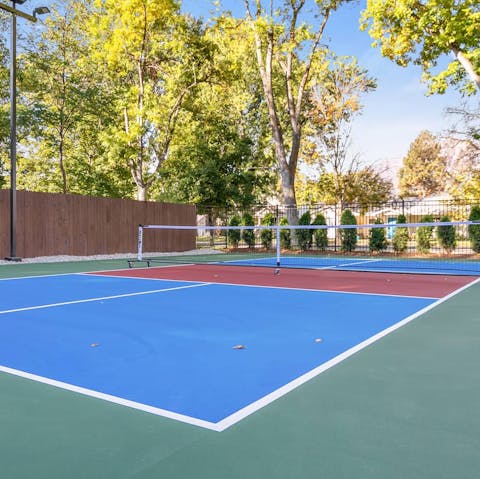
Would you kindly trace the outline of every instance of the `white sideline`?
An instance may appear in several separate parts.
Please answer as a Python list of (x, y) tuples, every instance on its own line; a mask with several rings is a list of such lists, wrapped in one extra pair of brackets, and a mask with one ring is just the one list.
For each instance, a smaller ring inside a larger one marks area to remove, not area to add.
[(210, 283), (198, 283), (189, 285), (153, 290), (140, 292), (128, 293), (117, 295), (84, 299), (80, 300), (74, 300), (65, 302), (48, 304), (42, 305), (32, 306), (21, 308), (0, 311), (0, 314), (14, 313), (23, 311), (27, 311), (68, 305), (73, 304), (92, 302), (113, 299), (159, 293), (204, 286), (210, 285)]

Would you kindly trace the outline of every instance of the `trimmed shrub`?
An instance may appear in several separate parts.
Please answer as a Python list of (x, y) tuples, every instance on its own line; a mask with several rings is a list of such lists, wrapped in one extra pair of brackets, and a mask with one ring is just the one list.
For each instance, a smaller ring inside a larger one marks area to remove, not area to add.
[[(402, 253), (406, 251), (408, 247), (409, 232), (407, 227), (395, 226), (395, 231), (392, 240), (393, 248), (396, 253)], [(397, 218), (397, 225), (406, 223), (406, 218), (403, 214), (399, 214)]]
[[(291, 246), (291, 230), (287, 229), (281, 229), (280, 232), (280, 244), (281, 248), (285, 249), (289, 249)], [(282, 226), (286, 226), (289, 224), (287, 218), (283, 216), (280, 220), (279, 225)]]
[[(369, 241), (369, 251), (374, 252), (384, 251), (388, 245), (386, 237), (385, 228), (373, 228), (370, 230)], [(377, 218), (373, 224), (382, 224), (382, 220)]]
[[(255, 247), (255, 234), (253, 229), (247, 229), (249, 230), (244, 230), (242, 233), (242, 238), (250, 249)], [(242, 225), (245, 226), (254, 226), (254, 221), (253, 217), (250, 213), (246, 212), (248, 213), (244, 213), (242, 220)]]
[[(476, 253), (480, 253), (480, 223), (478, 224), (468, 226), (468, 232), (472, 250)], [(480, 221), (480, 206), (476, 205), (472, 207), (469, 217), (469, 221)]]
[[(347, 229), (340, 229), (341, 251), (346, 252), (351, 252), (355, 250), (357, 242), (357, 228), (349, 228)], [(341, 218), (341, 225), (356, 225), (357, 223), (356, 219), (352, 212), (347, 209), (342, 213)]]
[[(417, 228), (416, 235), (416, 244), (418, 252), (424, 254), (428, 254), (430, 251), (433, 235), (434, 226), (421, 226)], [(433, 222), (433, 217), (430, 215), (426, 215), (421, 218), (420, 223), (428, 223)]]
[[(437, 238), (441, 247), (448, 253), (454, 250), (456, 246), (456, 236), (455, 227), (452, 225), (448, 225), (444, 226), (437, 226)], [(450, 220), (448, 216), (444, 216), (439, 220), (442, 222), (449, 222)]]
[[(271, 229), (262, 229), (260, 234), (261, 242), (264, 248), (269, 249), (272, 247), (273, 232)], [(261, 225), (266, 226), (271, 226), (275, 225), (276, 221), (275, 216), (271, 213), (267, 213), (261, 221)]]
[[(310, 249), (312, 244), (313, 230), (309, 229), (296, 229), (295, 233), (300, 249), (304, 251)], [(311, 216), (310, 211), (306, 211), (299, 219), (298, 224), (301, 225), (310, 225), (311, 221)]]
[[(229, 245), (235, 248), (237, 248), (241, 238), (241, 233), (239, 229), (234, 229), (236, 230), (228, 230), (227, 236), (228, 242)], [(235, 215), (230, 219), (229, 226), (238, 226), (241, 224), (241, 220), (239, 216)]]
[[(317, 249), (321, 251), (325, 251), (328, 246), (328, 231), (325, 227), (321, 229), (318, 229), (313, 231), (314, 242)], [(319, 213), (316, 216), (312, 224), (315, 225), (327, 225), (326, 220), (323, 214)]]

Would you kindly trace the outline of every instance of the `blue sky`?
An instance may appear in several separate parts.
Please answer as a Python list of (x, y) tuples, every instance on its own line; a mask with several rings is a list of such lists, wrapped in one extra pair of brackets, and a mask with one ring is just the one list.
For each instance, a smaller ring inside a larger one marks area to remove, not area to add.
[[(371, 47), (372, 41), (367, 32), (359, 31), (359, 16), (365, 5), (365, 0), (345, 5), (335, 12), (329, 21), (327, 35), (334, 51), (339, 55), (354, 55), (378, 82), (377, 90), (363, 97), (364, 110), (362, 115), (358, 117), (353, 126), (353, 136), (352, 153), (360, 153), (365, 163), (382, 165), (386, 162), (393, 167), (398, 166), (408, 151), (410, 144), (422, 130), (428, 130), (434, 133), (442, 133), (452, 122), (444, 112), (447, 107), (459, 106), (462, 102), (462, 98), (455, 90), (443, 95), (426, 96), (426, 87), (420, 82), (421, 72), (420, 67), (412, 66), (403, 68), (382, 57), (379, 50)], [(208, 19), (212, 6), (212, 0), (183, 0), (183, 10)], [(231, 10), (234, 15), (242, 16), (244, 12), (244, 0), (223, 0), (221, 5)]]

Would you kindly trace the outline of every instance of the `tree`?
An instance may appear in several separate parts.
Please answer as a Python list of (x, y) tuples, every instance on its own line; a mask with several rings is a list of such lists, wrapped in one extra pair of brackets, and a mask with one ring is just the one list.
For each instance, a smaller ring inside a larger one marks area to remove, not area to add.
[(126, 170), (102, 148), (102, 131), (112, 119), (112, 106), (114, 98), (96, 74), (89, 59), (89, 44), (87, 36), (86, 25), (89, 14), (88, 2), (72, 1), (58, 9), (53, 8), (47, 20), (39, 41), (32, 41), (20, 58), (21, 71), (19, 75), (22, 106), (20, 115), (29, 119), (28, 141), (24, 143), (20, 160), (18, 182), (20, 186), (33, 190), (55, 191), (103, 196), (131, 196), (133, 185)]
[(305, 0), (285, 0), (281, 2), (281, 7), (274, 10), (272, 1), (269, 6), (264, 6), (261, 0), (244, 0), (246, 11), (246, 20), (251, 30), (259, 72), (262, 82), (264, 96), (267, 106), (275, 153), (280, 175), (283, 202), (287, 207), (288, 221), (292, 224), (296, 224), (297, 218), (295, 188), (295, 179), (301, 144), (305, 109), (312, 86), (312, 73), (326, 62), (326, 52), (319, 46), (330, 15), (340, 6), (341, 0), (317, 0), (314, 7), (315, 25), (300, 22), (304, 12)]
[[(340, 228), (341, 250), (344, 252), (351, 252), (355, 250), (357, 242), (357, 229), (353, 227), (349, 228)], [(356, 225), (357, 223), (356, 219), (352, 212), (348, 208), (342, 212), (340, 221), (341, 225)]]
[[(280, 243), (282, 248), (285, 249), (289, 249), (291, 246), (291, 230), (286, 228), (282, 228), (281, 230), (280, 228)], [(286, 217), (282, 217), (280, 220), (279, 225), (282, 226), (288, 226), (288, 221)]]
[[(368, 0), (366, 10), (362, 12), (361, 28), (368, 31), (374, 42), (374, 46), (379, 46), (383, 55), (401, 66), (405, 66), (412, 62), (422, 67), (423, 77), (429, 84), (429, 93), (444, 93), (450, 84), (468, 93), (480, 90), (480, 48), (478, 40), (479, 13), (477, 0), (461, 0), (453, 2), (449, 0), (422, 0), (413, 2), (409, 0), (398, 0), (393, 3), (389, 0)], [(449, 62), (447, 67), (439, 70), (438, 66), (446, 55), (451, 55), (456, 59)]]
[(471, 210), (469, 217), (469, 221), (477, 222), (479, 224), (473, 224), (468, 226), (468, 233), (472, 249), (476, 253), (480, 253), (480, 206), (474, 205)]
[[(272, 245), (273, 233), (271, 229), (262, 229), (260, 235), (262, 245), (266, 249), (270, 249)], [(267, 213), (263, 218), (260, 225), (267, 226), (271, 226), (275, 225), (276, 220), (275, 216), (271, 213)]]
[(170, 201), (183, 201), (195, 203), (200, 213), (211, 207), (224, 208), (247, 209), (256, 203), (261, 203), (273, 191), (275, 172), (269, 167), (274, 161), (266, 148), (265, 133), (268, 126), (259, 108), (260, 98), (258, 87), (244, 68), (247, 55), (243, 48), (228, 37), (221, 37), (220, 27), (216, 26), (213, 31), (208, 30), (208, 38), (215, 46), (215, 63), (217, 71), (224, 73), (213, 80), (197, 86), (195, 95), (190, 97), (177, 121), (178, 134), (172, 140), (168, 157), (158, 171), (158, 181), (152, 186), (151, 194), (160, 199)]
[[(311, 248), (313, 231), (312, 229), (296, 229), (295, 233), (299, 246), (301, 250), (308, 250)], [(301, 225), (306, 225), (310, 226), (311, 220), (311, 215), (310, 211), (305, 211), (299, 219), (298, 224)]]
[(383, 203), (390, 199), (394, 190), (392, 182), (384, 176), (383, 172), (377, 170), (371, 166), (359, 167), (358, 170), (351, 171), (346, 173), (341, 173), (337, 176), (333, 173), (322, 173), (318, 178), (299, 175), (299, 180), (297, 184), (298, 198), (304, 204), (313, 204), (317, 203), (334, 204), (347, 204), (356, 203), (364, 207), (373, 204)]
[(351, 153), (351, 125), (353, 120), (362, 110), (360, 99), (362, 95), (375, 89), (376, 85), (374, 79), (369, 76), (367, 71), (359, 66), (355, 58), (346, 57), (332, 59), (331, 65), (327, 68), (320, 70), (315, 76), (315, 82), (311, 98), (311, 106), (308, 112), (309, 124), (309, 134), (313, 139), (305, 145), (303, 158), (306, 164), (316, 167), (320, 175), (329, 175), (333, 181), (330, 194), (336, 198), (335, 202), (341, 204), (346, 201), (347, 189), (356, 175), (361, 171), (368, 174), (373, 173), (374, 169), (370, 167), (362, 167), (359, 155)]
[[(314, 240), (316, 248), (321, 251), (325, 251), (328, 246), (328, 232), (327, 228), (323, 228), (319, 229), (315, 229), (313, 232)], [(312, 224), (315, 225), (319, 225), (326, 226), (327, 224), (325, 217), (323, 214), (320, 213), (316, 215)]]
[[(370, 229), (369, 242), (369, 250), (372, 252), (377, 252), (384, 251), (388, 245), (384, 228), (374, 227)], [(373, 224), (382, 224), (382, 220), (377, 218)]]
[[(227, 233), (228, 243), (235, 248), (237, 248), (241, 238), (241, 233), (239, 229), (229, 229)], [(239, 216), (235, 215), (230, 219), (229, 226), (237, 227), (241, 224), (241, 220)]]
[[(223, 209), (228, 208), (248, 209), (270, 190), (273, 177), (266, 171), (259, 175), (254, 165), (257, 161), (255, 147), (250, 138), (238, 130), (239, 118), (230, 114), (222, 108), (218, 111), (198, 113), (186, 116), (180, 123), (182, 136), (174, 140), (169, 157), (159, 170), (158, 190), (156, 185), (151, 190), (159, 200), (195, 203), (201, 214), (211, 207)], [(228, 110), (229, 103), (224, 104)], [(219, 104), (213, 102), (213, 107)]]
[(447, 109), (447, 113), (453, 119), (453, 123), (447, 131), (444, 141), (449, 151), (448, 180), (449, 178), (449, 193), (456, 198), (470, 198), (474, 199), (480, 197), (480, 165), (478, 161), (480, 153), (480, 105), (475, 106), (470, 106), (465, 102), (463, 105)]
[(158, 171), (167, 158), (172, 140), (176, 132), (177, 120), (187, 101), (198, 85), (210, 79), (213, 73), (212, 58), (214, 46), (206, 39), (202, 24), (189, 17), (181, 15), (178, 3), (174, 0), (131, 0), (125, 3), (114, 0), (95, 0), (96, 9), (90, 17), (89, 26), (93, 52), (92, 59), (97, 62), (100, 73), (115, 91), (117, 122), (112, 126), (106, 139), (117, 146), (122, 161), (128, 166), (137, 188), (137, 199), (147, 200), (149, 189), (158, 178)]
[[(446, 225), (442, 226), (437, 226), (437, 238), (440, 245), (448, 254), (455, 249), (456, 245), (456, 234), (454, 225)], [(442, 222), (449, 222), (450, 218), (445, 215), (439, 220)]]
[[(416, 241), (417, 249), (420, 253), (425, 254), (429, 254), (433, 237), (434, 226), (419, 226), (416, 231)], [(431, 215), (426, 215), (421, 218), (420, 223), (433, 223), (433, 219)]]
[[(250, 249), (255, 247), (255, 234), (254, 229), (250, 228), (248, 229), (244, 229), (242, 233), (242, 238)], [(242, 221), (242, 225), (250, 227), (254, 226), (254, 221), (253, 216), (247, 212), (243, 214)]]
[[(408, 246), (409, 235), (408, 228), (401, 226), (395, 226), (395, 231), (392, 240), (393, 248), (396, 253), (403, 253), (407, 250)], [(406, 218), (403, 214), (399, 214), (397, 218), (396, 225), (406, 224)]]
[(446, 178), (446, 159), (441, 153), (441, 148), (435, 137), (427, 131), (422, 131), (411, 145), (406, 157), (403, 160), (403, 167), (400, 169), (399, 176), (400, 196), (404, 197), (424, 197), (444, 191)]

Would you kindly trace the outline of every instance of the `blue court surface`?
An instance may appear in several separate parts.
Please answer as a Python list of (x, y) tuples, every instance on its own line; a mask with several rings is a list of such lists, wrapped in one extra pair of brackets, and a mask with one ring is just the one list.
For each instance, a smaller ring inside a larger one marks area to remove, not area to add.
[[(427, 259), (402, 257), (357, 257), (323, 256), (316, 255), (300, 256), (281, 256), (280, 263), (281, 268), (297, 268), (302, 267), (316, 269), (335, 269), (347, 271), (396, 272), (398, 273), (435, 274), (443, 275), (447, 274), (475, 276), (480, 275), (480, 261), (476, 259), (450, 258)], [(277, 259), (273, 257), (259, 257), (226, 261), (226, 263), (234, 265), (269, 266), (274, 268), (277, 264)]]
[(0, 370), (8, 372), (212, 429), (222, 430), (285, 393), (394, 328), (431, 306), (437, 299), (429, 298), (288, 289), (88, 275), (70, 274), (55, 276), (0, 280)]

